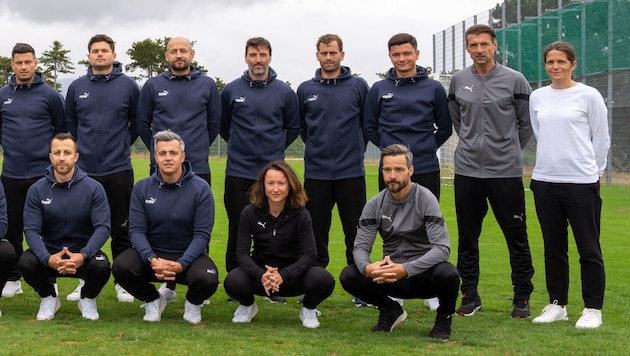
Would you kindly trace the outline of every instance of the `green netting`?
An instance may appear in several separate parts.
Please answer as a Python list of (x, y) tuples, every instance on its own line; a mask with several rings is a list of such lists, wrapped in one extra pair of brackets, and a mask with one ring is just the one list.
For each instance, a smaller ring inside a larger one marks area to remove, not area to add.
[(577, 54), (578, 66), (574, 74), (578, 77), (591, 75), (609, 70), (630, 68), (630, 0), (594, 0), (587, 2), (570, 4), (560, 9), (503, 29), (497, 29), (497, 39), (499, 43), (498, 53), (503, 63), (522, 72), (530, 82), (547, 80), (541, 57), (542, 49), (549, 43), (560, 40), (571, 43)]

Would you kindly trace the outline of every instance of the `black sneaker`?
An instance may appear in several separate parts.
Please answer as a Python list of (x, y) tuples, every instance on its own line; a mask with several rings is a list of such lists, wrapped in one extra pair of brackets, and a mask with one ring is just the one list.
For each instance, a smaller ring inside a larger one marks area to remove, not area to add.
[(379, 331), (389, 332), (393, 330), (397, 325), (404, 321), (407, 317), (407, 313), (398, 303), (394, 302), (387, 309), (383, 308), (379, 309), (379, 319), (377, 324), (372, 327), (371, 331), (374, 332), (381, 332)]
[(437, 314), (436, 316), (435, 323), (433, 329), (429, 332), (429, 337), (444, 340), (448, 340), (451, 334), (452, 316), (449, 314)]
[(511, 315), (511, 317), (516, 319), (527, 318), (531, 315), (530, 312), (530, 307), (528, 299), (514, 299), (513, 307)]
[(465, 294), (463, 294), (462, 299), (461, 306), (454, 312), (460, 316), (472, 316), (478, 311), (482, 310), (481, 298), (477, 295), (473, 296), (468, 296)]

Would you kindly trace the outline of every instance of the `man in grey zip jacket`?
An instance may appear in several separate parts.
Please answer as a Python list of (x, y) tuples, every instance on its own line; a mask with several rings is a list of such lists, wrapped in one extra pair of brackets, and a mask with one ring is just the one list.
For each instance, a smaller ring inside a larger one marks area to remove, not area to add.
[(522, 178), (522, 149), (532, 135), (528, 107), (531, 88), (522, 74), (495, 62), (494, 55), (497, 48), (495, 31), (487, 25), (474, 25), (466, 31), (466, 47), (473, 61), (473, 65), (453, 75), (449, 90), (449, 110), (455, 130), (459, 137), (459, 142), (455, 152), (455, 170), (454, 189), (459, 238), (457, 266), (462, 278), (462, 302), (456, 313), (462, 316), (470, 316), (483, 309), (477, 288), (479, 280), (479, 241), (483, 220), (487, 212), (489, 202), (506, 239), (512, 268), (513, 300), (512, 318), (525, 318), (530, 315), (529, 298), (533, 288), (531, 280), (534, 273), (526, 229), (525, 206)]
[[(339, 279), (345, 291), (379, 308), (379, 321), (371, 330), (389, 332), (407, 318), (407, 312), (389, 296), (406, 299), (438, 297), (439, 303), (434, 327), (428, 335), (433, 338), (448, 339), (451, 334), (451, 324), (459, 287), (459, 276), (455, 267), (447, 261), (450, 254), (450, 240), (437, 199), (428, 189), (410, 180), (414, 170), (413, 155), (408, 147), (401, 144), (394, 144), (384, 148), (381, 153), (382, 172), (387, 188), (368, 201), (362, 212), (353, 251), (355, 263), (344, 268)], [(383, 241), (383, 260), (371, 262), (370, 257), (378, 231)]]

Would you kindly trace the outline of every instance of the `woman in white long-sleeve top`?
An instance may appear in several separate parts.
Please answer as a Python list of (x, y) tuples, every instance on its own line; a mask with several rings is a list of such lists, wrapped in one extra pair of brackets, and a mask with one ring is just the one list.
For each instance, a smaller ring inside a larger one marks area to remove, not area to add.
[(600, 230), (602, 201), (600, 197), (600, 179), (606, 166), (610, 142), (607, 117), (607, 108), (602, 96), (596, 89), (573, 80), (573, 73), (577, 66), (575, 52), (569, 43), (558, 41), (547, 46), (543, 52), (545, 67), (552, 84), (534, 91), (530, 97), (530, 109), (531, 121), (537, 142), (536, 164), (532, 176), (531, 184), (544, 241), (546, 283), (550, 302), (532, 322), (545, 323), (568, 319), (567, 311), (569, 279), (568, 238), (568, 224), (572, 230), (580, 256), (582, 292), (585, 308), (576, 324), (576, 328), (598, 328), (602, 323), (602, 310), (605, 287), (605, 272), (600, 243)]

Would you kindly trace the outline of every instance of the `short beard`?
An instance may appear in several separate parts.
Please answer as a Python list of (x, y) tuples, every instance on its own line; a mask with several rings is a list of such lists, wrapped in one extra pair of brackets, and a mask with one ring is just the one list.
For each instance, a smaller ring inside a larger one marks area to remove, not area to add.
[[(404, 180), (406, 181), (399, 182), (395, 181), (391, 181), (387, 183), (387, 188), (390, 193), (394, 193), (395, 194), (400, 192), (409, 184), (409, 180)], [(395, 188), (390, 188), (390, 184), (392, 183), (398, 183), (398, 186)]]

